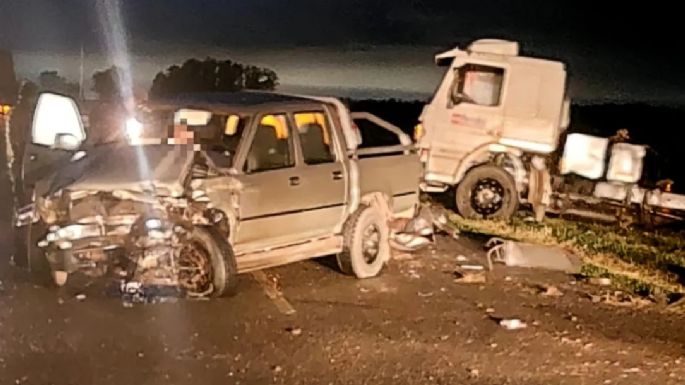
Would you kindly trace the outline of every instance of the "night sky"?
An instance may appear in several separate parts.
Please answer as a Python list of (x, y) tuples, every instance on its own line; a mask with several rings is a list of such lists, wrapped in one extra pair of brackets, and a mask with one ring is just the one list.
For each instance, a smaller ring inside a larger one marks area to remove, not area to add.
[[(476, 1), (378, 0), (124, 0), (119, 2), (134, 78), (138, 87), (147, 87), (155, 72), (190, 57), (229, 58), (276, 69), (285, 90), (319, 90), (355, 96), (422, 98), (433, 91), (443, 72), (433, 66), (433, 54), (481, 37), (519, 40), (525, 53), (562, 60), (568, 64), (571, 75), (570, 92), (580, 102), (635, 102), (685, 104), (685, 73), (679, 70), (683, 50), (680, 12), (654, 1), (630, 6), (628, 2), (595, 1), (485, 0)], [(110, 28), (103, 27), (102, 9), (110, 8), (118, 2), (83, 0), (0, 0), (0, 46), (14, 51), (19, 73), (30, 78), (43, 70), (56, 69), (74, 80), (78, 77), (78, 53), (81, 45), (85, 46), (87, 74), (110, 65), (115, 60), (108, 53), (105, 35)]]

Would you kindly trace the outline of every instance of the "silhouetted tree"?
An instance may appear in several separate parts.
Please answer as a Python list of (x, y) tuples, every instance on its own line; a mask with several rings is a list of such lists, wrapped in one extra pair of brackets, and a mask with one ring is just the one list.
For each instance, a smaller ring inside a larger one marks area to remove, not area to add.
[(203, 92), (238, 91), (242, 89), (273, 90), (278, 84), (277, 74), (271, 69), (242, 64), (228, 60), (218, 61), (212, 58), (206, 58), (205, 60), (189, 59), (181, 65), (174, 65), (157, 74), (153, 82), (150, 92), (150, 98), (190, 92)]
[(60, 93), (71, 97), (76, 98), (79, 96), (79, 85), (76, 83), (71, 83), (65, 78), (59, 75), (58, 71), (43, 71), (38, 78), (38, 85), (41, 91), (48, 91)]
[(104, 101), (114, 101), (122, 99), (122, 77), (121, 68), (113, 66), (105, 70), (94, 73), (93, 78), (93, 90), (98, 96), (99, 100)]

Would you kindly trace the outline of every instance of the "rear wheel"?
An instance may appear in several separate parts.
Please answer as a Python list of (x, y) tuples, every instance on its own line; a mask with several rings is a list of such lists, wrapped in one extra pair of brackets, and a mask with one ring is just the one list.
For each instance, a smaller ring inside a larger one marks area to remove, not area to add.
[(235, 293), (237, 285), (237, 268), (234, 254), (230, 245), (215, 229), (196, 227), (193, 231), (189, 239), (181, 248), (178, 255), (179, 285), (190, 297), (197, 297), (210, 296), (215, 297), (231, 295)]
[(371, 206), (361, 206), (356, 212), (351, 215), (345, 225), (343, 234), (344, 238), (343, 251), (337, 255), (338, 267), (346, 274), (353, 275), (359, 278), (368, 278), (376, 276), (380, 273), (390, 256), (389, 235), (389, 228), (386, 220), (379, 210)]
[(456, 205), (459, 212), (462, 216), (472, 219), (497, 219), (506, 220), (512, 218), (518, 207), (518, 194), (513, 177), (505, 170), (499, 167), (491, 165), (483, 165), (470, 170), (459, 184), (456, 191)]

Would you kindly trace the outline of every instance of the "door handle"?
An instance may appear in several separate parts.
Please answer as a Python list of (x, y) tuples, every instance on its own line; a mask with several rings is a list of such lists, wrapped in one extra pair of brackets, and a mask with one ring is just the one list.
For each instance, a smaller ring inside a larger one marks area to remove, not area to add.
[(343, 174), (342, 171), (333, 171), (332, 174), (333, 179), (335, 180), (339, 180), (343, 178)]
[(289, 184), (292, 186), (296, 186), (300, 184), (300, 178), (297, 176), (293, 176), (289, 178)]

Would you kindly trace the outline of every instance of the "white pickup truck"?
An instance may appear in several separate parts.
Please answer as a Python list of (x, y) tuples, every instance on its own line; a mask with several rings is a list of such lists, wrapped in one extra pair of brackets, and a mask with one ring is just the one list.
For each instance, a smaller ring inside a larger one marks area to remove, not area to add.
[[(395, 127), (369, 114), (352, 115), (338, 99), (249, 92), (191, 95), (149, 104), (146, 112), (128, 121), (129, 132), (173, 132), (172, 137), (137, 138), (138, 145), (122, 143), (81, 144), (87, 139), (76, 104), (68, 98), (52, 94), (41, 95), (35, 112), (32, 145), (26, 151), (24, 183), (36, 199), (17, 214), (17, 224), (30, 231), (23, 232), (29, 260), (35, 265), (46, 257), (56, 284), (65, 284), (69, 274), (78, 272), (98, 276), (114, 273), (121, 279), (152, 285), (175, 285), (189, 295), (222, 295), (235, 287), (236, 274), (305, 259), (334, 254), (342, 271), (363, 278), (376, 276), (390, 257), (388, 221), (398, 216), (412, 216), (417, 207), (421, 167), (410, 138)], [(355, 120), (370, 120), (378, 130), (395, 137), (396, 145), (364, 148)]]

